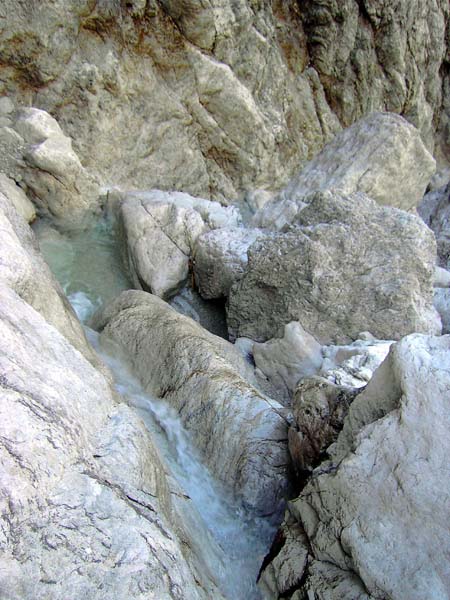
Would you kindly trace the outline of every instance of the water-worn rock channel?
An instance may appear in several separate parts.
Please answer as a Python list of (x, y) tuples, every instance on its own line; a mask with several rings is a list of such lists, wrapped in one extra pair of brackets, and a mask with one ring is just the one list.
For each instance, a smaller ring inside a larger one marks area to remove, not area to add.
[(275, 532), (275, 522), (255, 515), (238, 504), (208, 470), (203, 463), (178, 415), (165, 401), (146, 393), (131, 368), (123, 351), (111, 340), (100, 340), (99, 335), (87, 325), (94, 311), (131, 285), (123, 268), (120, 253), (111, 223), (101, 218), (96, 224), (84, 229), (60, 233), (44, 220), (39, 221), (34, 227), (42, 252), (85, 328), (88, 339), (114, 375), (116, 389), (122, 397), (142, 418), (160, 453), (166, 470), (175, 479), (192, 506), (188, 526), (192, 535), (191, 542), (213, 576), (225, 597), (235, 600), (248, 600), (261, 598), (256, 582), (258, 572)]

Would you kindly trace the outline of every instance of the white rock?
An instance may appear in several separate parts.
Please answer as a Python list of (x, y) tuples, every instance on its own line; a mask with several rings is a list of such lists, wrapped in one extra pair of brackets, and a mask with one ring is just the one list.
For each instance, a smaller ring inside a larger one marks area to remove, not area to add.
[(178, 411), (183, 422), (213, 473), (248, 506), (263, 514), (275, 512), (287, 488), (287, 424), (282, 406), (261, 393), (249, 383), (253, 378), (253, 369), (230, 343), (207, 332), (193, 320), (177, 313), (167, 304), (155, 296), (141, 291), (126, 291), (97, 315), (94, 324), (102, 331), (102, 339), (111, 337), (124, 349), (146, 389), (156, 396), (161, 396)]
[(21, 599), (44, 598), (62, 599), (87, 597), (94, 600), (148, 597), (171, 598), (185, 596), (198, 600), (222, 596), (206, 572), (200, 556), (196, 557), (186, 533), (179, 504), (171, 499), (181, 494), (166, 476), (165, 469), (142, 422), (129, 407), (119, 403), (108, 382), (64, 337), (0, 280), (0, 368), (1, 374), (0, 401), (0, 538), (3, 549), (0, 558), (0, 587), (4, 597)]
[(302, 522), (308, 536), (314, 558), (341, 569), (342, 573), (355, 572), (373, 597), (388, 597), (394, 600), (439, 600), (447, 597), (450, 584), (450, 574), (446, 553), (436, 552), (436, 548), (446, 548), (449, 543), (448, 529), (449, 507), (446, 494), (450, 481), (447, 457), (450, 417), (447, 409), (450, 386), (450, 336), (430, 337), (416, 334), (407, 337), (393, 346), (388, 357), (365, 389), (352, 403), (342, 431), (332, 453), (332, 461), (335, 467), (330, 474), (318, 471), (293, 505), (294, 512)]
[(337, 189), (347, 194), (359, 191), (365, 193), (382, 205), (392, 206), (406, 210), (414, 209), (422, 199), (427, 185), (435, 170), (435, 161), (422, 142), (419, 131), (400, 116), (390, 113), (372, 113), (335, 136), (313, 160), (309, 162), (278, 196), (255, 215), (254, 224), (258, 226), (280, 229), (291, 222), (293, 217), (304, 207), (304, 199), (310, 192)]
[(188, 277), (191, 249), (196, 239), (206, 228), (200, 214), (191, 208), (182, 208), (173, 204), (127, 199), (121, 204), (120, 213), (125, 239), (129, 270), (136, 287), (145, 289), (163, 298), (168, 298), (179, 290)]
[(201, 295), (207, 299), (227, 297), (230, 289), (241, 277), (247, 264), (247, 251), (251, 244), (265, 235), (262, 231), (257, 229), (233, 228), (228, 227), (214, 230), (203, 234), (197, 238), (194, 250), (194, 268), (195, 280)]
[(337, 385), (359, 388), (365, 386), (370, 380), (375, 370), (379, 367), (386, 357), (393, 342), (394, 341), (374, 340), (363, 340), (359, 339), (349, 345), (343, 346), (324, 346), (322, 350), (324, 358), (320, 372), (321, 376)]
[(448, 288), (450, 285), (450, 272), (446, 269), (436, 266), (435, 271), (433, 285), (438, 288)]
[(317, 373), (322, 364), (322, 348), (315, 338), (305, 331), (298, 322), (292, 322), (284, 326), (284, 334), (282, 338), (275, 338), (264, 343), (253, 343), (253, 354), (256, 366), (267, 376), (274, 386), (285, 390), (291, 396), (301, 378)]

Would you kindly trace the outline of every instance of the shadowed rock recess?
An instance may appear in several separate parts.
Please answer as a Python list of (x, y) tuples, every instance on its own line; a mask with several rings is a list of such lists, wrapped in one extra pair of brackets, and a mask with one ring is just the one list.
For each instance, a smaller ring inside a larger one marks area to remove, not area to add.
[(4, 0), (0, 2), (0, 600), (450, 600), (450, 435), (450, 334), (450, 289), (450, 6), (448, 0)]

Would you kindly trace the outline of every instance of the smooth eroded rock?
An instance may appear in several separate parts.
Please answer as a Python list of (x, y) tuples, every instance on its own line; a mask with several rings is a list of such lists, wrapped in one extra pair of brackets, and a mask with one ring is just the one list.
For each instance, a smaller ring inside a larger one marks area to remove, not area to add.
[(288, 464), (286, 411), (276, 402), (263, 395), (246, 380), (253, 378), (253, 369), (230, 343), (209, 333), (193, 320), (178, 313), (157, 297), (140, 291), (124, 292), (94, 319), (95, 326), (101, 330), (103, 339), (112, 338), (125, 350), (144, 386), (151, 393), (162, 397), (176, 408), (183, 422), (213, 473), (250, 507), (265, 515), (276, 511), (287, 489), (287, 470)]
[(148, 291), (162, 298), (169, 298), (178, 292), (187, 280), (191, 267), (191, 258), (194, 254), (194, 249), (197, 238), (203, 233), (228, 223), (237, 224), (239, 217), (238, 211), (233, 207), (223, 207), (217, 203), (176, 192), (164, 192), (157, 190), (152, 191), (117, 194), (115, 210), (118, 212), (124, 234), (126, 260), (131, 276), (136, 287)]

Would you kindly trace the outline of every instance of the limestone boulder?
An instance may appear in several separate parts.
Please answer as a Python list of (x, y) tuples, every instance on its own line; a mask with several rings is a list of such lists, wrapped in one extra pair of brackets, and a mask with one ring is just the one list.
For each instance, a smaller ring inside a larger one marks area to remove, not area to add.
[(2, 279), (0, 283), (0, 368), (1, 372), (0, 405), (0, 541), (2, 548), (0, 559), (0, 584), (2, 596), (16, 600), (47, 598), (58, 600), (84, 596), (94, 599), (156, 596), (160, 598), (223, 598), (199, 557), (189, 550), (190, 544), (183, 528), (179, 505), (171, 499), (182, 496), (176, 485), (166, 477), (165, 469), (141, 419), (113, 393), (109, 383), (67, 340), (36, 311), (16, 294)]
[(281, 229), (292, 221), (305, 204), (305, 197), (312, 192), (338, 189), (347, 194), (362, 191), (381, 205), (392, 206), (405, 210), (414, 209), (422, 199), (426, 188), (435, 170), (435, 161), (424, 145), (417, 129), (400, 116), (394, 114), (374, 112), (367, 116), (335, 136), (314, 159), (307, 163), (278, 196), (264, 206), (254, 217), (254, 221), (257, 226)]
[(85, 170), (73, 149), (71, 139), (64, 134), (56, 120), (46, 112), (35, 108), (20, 109), (13, 127), (19, 133), (23, 141), (23, 160), (19, 170), (28, 193), (41, 212), (68, 223), (81, 220), (84, 216), (95, 209), (98, 203), (99, 191), (98, 182)]
[(247, 264), (247, 251), (253, 242), (264, 236), (263, 231), (256, 229), (238, 228), (234, 227), (217, 229), (203, 234), (196, 241), (194, 252), (194, 267), (195, 281), (201, 295), (207, 299), (227, 297), (233, 284), (237, 282), (242, 275)]
[(432, 337), (414, 334), (393, 345), (388, 356), (367, 386), (352, 402), (337, 441), (329, 450), (330, 460), (319, 467), (297, 499), (291, 503), (286, 520), (294, 519), (306, 535), (306, 541), (299, 538), (296, 554), (309, 547), (309, 560), (300, 562), (289, 576), (297, 579), (299, 592), (314, 594), (318, 597), (344, 598), (441, 599), (448, 595), (450, 573), (446, 553), (435, 553), (436, 546), (447, 547), (448, 505), (445, 492), (450, 474), (447, 466), (448, 412), (446, 408), (450, 384), (449, 371), (450, 336)]
[(160, 297), (169, 298), (179, 291), (188, 278), (196, 240), (203, 233), (225, 224), (238, 222), (239, 216), (237, 209), (230, 207), (223, 207), (217, 203), (179, 193), (171, 193), (155, 190), (149, 192), (118, 194), (112, 202), (114, 211), (118, 213), (124, 240), (126, 263), (134, 284), (137, 288), (146, 290)]
[(297, 215), (296, 226), (284, 233), (274, 233), (254, 243), (248, 250), (248, 265), (240, 281), (232, 287), (228, 303), (227, 320), (231, 337), (248, 337), (259, 342), (281, 335), (284, 325), (292, 321), (299, 321), (304, 329), (322, 344), (343, 343), (356, 339), (361, 331), (368, 331), (378, 339), (398, 339), (414, 331), (432, 333), (440, 332), (439, 318), (432, 304), (432, 284), (436, 252), (433, 234), (418, 217), (391, 207), (382, 207), (362, 193), (347, 195), (335, 192), (318, 192), (307, 197), (307, 206)]
[(252, 350), (255, 364), (268, 378), (275, 387), (279, 387), (291, 397), (300, 379), (316, 373), (320, 369), (323, 359), (321, 345), (309, 334), (304, 330), (298, 322), (292, 322), (284, 326), (284, 334), (282, 338), (275, 338), (264, 343), (254, 343)]
[(96, 316), (94, 326), (102, 331), (102, 339), (112, 338), (124, 349), (146, 390), (157, 396), (162, 397), (176, 409), (212, 472), (248, 506), (263, 514), (270, 514), (277, 510), (288, 486), (287, 481), (288, 456), (286, 439), (287, 433), (287, 414), (281, 405), (262, 394), (251, 384), (253, 369), (230, 343), (209, 333), (193, 320), (178, 313), (157, 297), (141, 291), (126, 291)]

